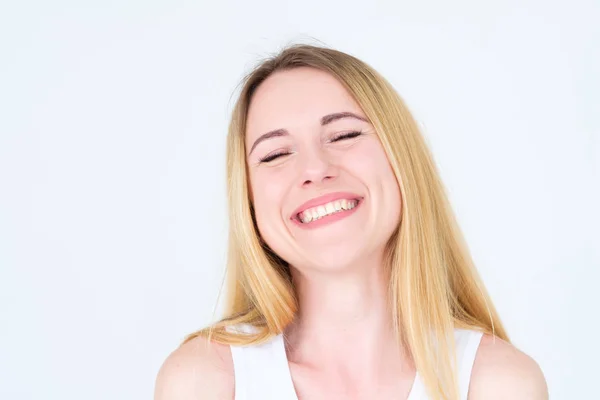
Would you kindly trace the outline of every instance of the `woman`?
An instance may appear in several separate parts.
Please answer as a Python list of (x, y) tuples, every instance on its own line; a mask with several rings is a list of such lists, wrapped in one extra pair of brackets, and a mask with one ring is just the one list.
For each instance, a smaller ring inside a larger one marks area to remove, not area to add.
[(228, 399), (547, 399), (547, 387), (539, 366), (531, 358), (513, 347), (477, 274), (450, 207), (432, 157), (409, 111), (391, 85), (367, 64), (339, 51), (307, 45), (294, 45), (260, 64), (246, 79), (233, 112), (227, 143), (227, 164), (230, 225), (226, 316), (221, 321), (192, 335), (168, 357), (157, 376), (155, 400)]

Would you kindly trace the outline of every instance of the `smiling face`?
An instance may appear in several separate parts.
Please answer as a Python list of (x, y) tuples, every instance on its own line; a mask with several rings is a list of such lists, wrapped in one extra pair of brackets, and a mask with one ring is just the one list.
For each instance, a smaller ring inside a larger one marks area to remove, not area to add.
[(308, 67), (301, 67), (290, 70), (275, 72), (258, 87), (252, 98), (248, 113), (245, 140), (250, 189), (260, 235), (273, 251), (296, 268), (316, 268), (322, 270), (334, 270), (356, 265), (377, 253), (382, 254), (386, 243), (400, 221), (401, 203), (399, 186), (377, 134), (358, 104), (339, 81), (328, 73)]

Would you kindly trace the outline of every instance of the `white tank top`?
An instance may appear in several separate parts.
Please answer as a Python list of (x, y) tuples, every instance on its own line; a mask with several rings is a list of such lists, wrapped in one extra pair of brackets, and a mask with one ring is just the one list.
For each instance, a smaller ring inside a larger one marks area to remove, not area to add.
[[(277, 335), (269, 342), (256, 346), (230, 346), (233, 360), (235, 383), (235, 400), (297, 400), (290, 371), (282, 335)], [(483, 334), (479, 331), (459, 329), (455, 329), (455, 334), (458, 368), (458, 375), (461, 400), (466, 400), (470, 381), (471, 373), (477, 350)], [(407, 400), (427, 400), (426, 390), (417, 372)]]

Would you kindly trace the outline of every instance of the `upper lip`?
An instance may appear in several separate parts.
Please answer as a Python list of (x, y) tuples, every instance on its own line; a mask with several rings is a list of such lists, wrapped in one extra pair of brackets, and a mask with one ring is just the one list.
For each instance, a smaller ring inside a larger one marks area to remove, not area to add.
[(362, 199), (362, 196), (349, 192), (334, 192), (336, 193), (331, 193), (321, 196), (312, 199), (304, 203), (296, 209), (293, 213), (291, 217), (293, 219), (297, 217), (300, 213), (307, 209), (328, 203), (336, 200), (345, 199)]

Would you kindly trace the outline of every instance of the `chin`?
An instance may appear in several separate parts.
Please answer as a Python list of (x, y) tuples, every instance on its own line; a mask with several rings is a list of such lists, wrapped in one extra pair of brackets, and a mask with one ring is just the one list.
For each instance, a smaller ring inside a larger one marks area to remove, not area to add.
[(317, 253), (309, 254), (305, 254), (305, 262), (299, 265), (308, 265), (310, 269), (325, 272), (332, 272), (349, 270), (356, 266), (365, 257), (361, 257), (361, 249), (356, 247), (344, 246), (344, 249), (339, 249), (327, 251), (321, 251)]

